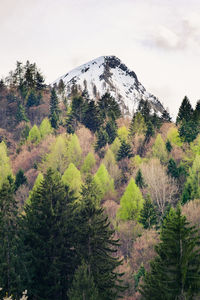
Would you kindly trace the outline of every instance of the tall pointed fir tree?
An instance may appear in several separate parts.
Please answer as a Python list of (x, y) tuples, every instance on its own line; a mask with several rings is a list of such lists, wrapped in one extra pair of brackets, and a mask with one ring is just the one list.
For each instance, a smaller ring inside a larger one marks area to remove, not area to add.
[(117, 154), (117, 161), (119, 161), (125, 158), (131, 158), (133, 155), (132, 149), (130, 144), (129, 144), (124, 140), (122, 140), (121, 143), (120, 147)]
[(147, 195), (144, 200), (143, 208), (141, 210), (140, 215), (139, 222), (142, 223), (144, 228), (146, 229), (150, 229), (152, 226), (157, 224), (157, 219), (156, 210), (154, 206), (150, 197), (150, 195)]
[(19, 291), (20, 285), (20, 269), (22, 269), (22, 265), (20, 261), (17, 244), (18, 246), (17, 234), (18, 230), (17, 225), (17, 204), (15, 200), (13, 195), (14, 191), (14, 182), (10, 176), (10, 180), (5, 180), (0, 190), (0, 285), (4, 292), (6, 291), (9, 295), (17, 295)]
[(30, 204), (25, 207), (25, 214), (22, 220), (22, 236), (24, 244), (25, 262), (27, 273), (25, 277), (24, 285), (28, 292), (28, 296), (32, 299), (41, 300), (54, 299), (63, 300), (67, 299), (67, 292), (71, 282), (71, 276), (74, 271), (74, 250), (71, 246), (72, 234), (73, 230), (72, 223), (70, 219), (71, 213), (68, 205), (71, 201), (70, 197), (66, 195), (66, 191), (59, 174), (49, 169), (38, 187), (31, 195)]
[(189, 100), (187, 96), (185, 96), (183, 100), (179, 109), (178, 116), (177, 114), (176, 124), (178, 124), (183, 121), (187, 121), (186, 122), (191, 120), (193, 114), (193, 110)]
[(143, 296), (143, 299), (150, 300), (158, 300), (193, 299), (199, 293), (200, 287), (200, 261), (199, 236), (197, 230), (187, 222), (186, 217), (181, 215), (181, 210), (179, 206), (176, 211), (172, 209), (170, 211), (164, 222), (161, 232), (160, 237), (161, 242), (155, 248), (157, 255), (151, 263), (151, 270), (147, 272), (140, 290)]
[(50, 114), (49, 119), (50, 117), (51, 126), (56, 129), (58, 128), (59, 120), (59, 112), (58, 97), (57, 97), (55, 88), (54, 87), (51, 91), (50, 106)]
[(104, 210), (97, 205), (98, 202), (96, 198), (98, 197), (96, 190), (96, 184), (89, 178), (82, 190), (82, 197), (78, 207), (77, 206), (76, 215), (77, 243), (76, 247), (80, 263), (83, 259), (88, 266), (88, 271), (94, 279), (94, 283), (98, 291), (99, 296), (101, 300), (109, 300), (118, 299), (119, 295), (124, 289), (122, 286), (120, 278), (122, 274), (117, 273), (116, 268), (122, 264), (116, 254), (119, 245), (117, 240), (114, 239), (114, 231), (110, 229), (110, 224), (107, 216), (104, 215)]

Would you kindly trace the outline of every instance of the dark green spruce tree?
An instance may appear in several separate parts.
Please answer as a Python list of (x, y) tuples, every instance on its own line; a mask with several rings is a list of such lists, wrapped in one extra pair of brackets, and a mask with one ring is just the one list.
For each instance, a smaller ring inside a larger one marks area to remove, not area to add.
[(144, 179), (142, 174), (141, 169), (139, 169), (136, 175), (135, 180), (136, 183), (139, 188), (143, 188), (145, 185)]
[(143, 225), (145, 229), (149, 229), (153, 226), (157, 224), (157, 216), (155, 206), (154, 206), (150, 197), (150, 195), (147, 195), (145, 198), (144, 202), (143, 207), (140, 213), (140, 218), (139, 220), (142, 225), (143, 223)]
[(116, 255), (116, 252), (119, 246), (118, 240), (114, 240), (114, 231), (110, 228), (110, 224), (107, 217), (104, 213), (104, 210), (97, 205), (98, 201), (98, 194), (95, 195), (96, 185), (93, 181), (89, 180), (82, 189), (81, 196), (81, 200), (76, 210), (76, 223), (75, 221), (77, 232), (77, 245), (75, 245), (80, 262), (84, 260), (88, 267), (88, 272), (94, 279), (94, 283), (98, 291), (99, 299), (104, 300), (118, 299), (119, 295), (124, 289), (121, 282), (121, 278), (122, 274), (119, 274), (116, 269), (122, 263)]
[(8, 293), (8, 295), (12, 295), (16, 296), (22, 291), (19, 291), (20, 287), (20, 271), (22, 268), (18, 251), (18, 239), (17, 235), (18, 231), (17, 222), (17, 204), (14, 198), (14, 183), (12, 178), (4, 182), (0, 190), (0, 285), (2, 289), (3, 294)]
[(193, 110), (189, 100), (187, 96), (185, 96), (183, 100), (179, 109), (178, 116), (177, 114), (176, 124), (178, 124), (183, 121), (187, 121), (186, 122), (191, 120), (193, 116)]
[(95, 285), (93, 276), (92, 275), (90, 271), (88, 266), (83, 261), (82, 263), (77, 269), (75, 272), (72, 284), (70, 289), (68, 293), (68, 296), (69, 300), (100, 300), (99, 296), (98, 295), (98, 291)]
[(58, 97), (57, 97), (55, 88), (54, 87), (51, 91), (50, 106), (50, 114), (49, 119), (50, 117), (51, 126), (56, 129), (58, 128), (59, 122), (59, 112)]
[(120, 147), (117, 154), (117, 160), (119, 161), (125, 158), (131, 158), (133, 155), (132, 149), (130, 144), (129, 144), (124, 140), (122, 140), (121, 143)]
[(167, 139), (165, 146), (166, 146), (166, 150), (168, 151), (169, 154), (171, 152), (173, 147), (172, 146), (170, 141), (168, 140)]
[(30, 200), (30, 204), (25, 207), (25, 213), (22, 218), (21, 229), (21, 235), (24, 246), (24, 261), (27, 271), (24, 277), (24, 286), (28, 291), (28, 295), (30, 299), (39, 300), (51, 299), (66, 300), (68, 290), (71, 285), (72, 276), (76, 265), (74, 261), (76, 256), (72, 244), (73, 228), (71, 218), (71, 212), (69, 208), (71, 200), (67, 194), (64, 186), (62, 183), (60, 175), (49, 169), (44, 177), (44, 179), (37, 189), (33, 193)]
[(160, 242), (155, 248), (157, 255), (151, 263), (151, 267), (150, 271), (146, 273), (143, 284), (141, 285), (140, 290), (144, 300), (158, 300), (195, 299), (200, 290), (200, 260), (199, 237), (197, 229), (188, 223), (185, 216), (182, 216), (180, 206), (176, 210), (171, 209), (168, 215), (164, 221), (160, 236)]
[(107, 122), (106, 125), (105, 129), (107, 133), (108, 137), (108, 144), (112, 144), (115, 139), (117, 136), (117, 125), (115, 121), (111, 120)]

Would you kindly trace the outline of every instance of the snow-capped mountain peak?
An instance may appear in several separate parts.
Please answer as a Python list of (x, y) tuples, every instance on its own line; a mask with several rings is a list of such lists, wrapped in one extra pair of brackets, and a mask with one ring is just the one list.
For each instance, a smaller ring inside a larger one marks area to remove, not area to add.
[(138, 80), (136, 74), (132, 71), (115, 56), (102, 56), (78, 67), (70, 71), (56, 80), (53, 84), (59, 84), (59, 81), (62, 79), (65, 85), (66, 96), (70, 96), (72, 90), (75, 86), (79, 90), (87, 90), (90, 99), (98, 100), (108, 91), (116, 100), (120, 105), (122, 113), (132, 115), (139, 105), (140, 100), (148, 100), (153, 111), (160, 114), (165, 110), (159, 100), (154, 96), (146, 91), (142, 84)]

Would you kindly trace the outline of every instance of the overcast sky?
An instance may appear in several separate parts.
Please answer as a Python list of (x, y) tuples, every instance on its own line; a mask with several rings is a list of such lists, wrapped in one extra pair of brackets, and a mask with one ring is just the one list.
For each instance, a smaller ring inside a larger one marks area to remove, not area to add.
[(32, 62), (36, 62), (45, 76), (47, 83), (51, 82), (68, 71), (79, 65), (103, 55), (116, 55), (131, 69), (136, 72), (138, 78), (147, 90), (159, 98), (169, 110), (172, 115), (176, 114), (184, 95), (188, 96), (193, 106), (200, 97), (200, 0), (0, 0), (0, 77), (5, 77), (10, 70), (14, 69), (17, 60), (24, 62), (28, 59)]

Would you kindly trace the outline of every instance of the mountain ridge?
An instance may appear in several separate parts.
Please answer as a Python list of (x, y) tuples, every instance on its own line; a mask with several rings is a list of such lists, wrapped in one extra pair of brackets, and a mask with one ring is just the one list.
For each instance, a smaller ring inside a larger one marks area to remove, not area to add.
[(58, 85), (61, 79), (64, 83), (66, 96), (70, 96), (74, 87), (81, 91), (86, 90), (88, 93), (90, 99), (98, 100), (108, 91), (116, 100), (120, 105), (123, 115), (132, 115), (136, 111), (141, 100), (147, 101), (149, 102), (152, 113), (162, 114), (165, 109), (157, 97), (148, 92), (140, 82), (135, 72), (130, 70), (126, 65), (122, 63), (120, 59), (113, 55), (111, 56), (101, 56), (77, 67), (68, 72), (64, 75), (60, 77), (52, 83)]

